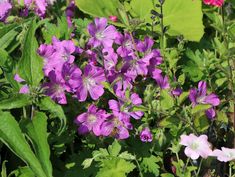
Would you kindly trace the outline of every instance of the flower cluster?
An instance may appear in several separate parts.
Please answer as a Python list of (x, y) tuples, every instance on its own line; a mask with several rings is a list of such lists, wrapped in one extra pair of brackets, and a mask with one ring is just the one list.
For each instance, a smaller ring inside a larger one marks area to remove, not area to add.
[(204, 3), (208, 5), (220, 7), (223, 5), (224, 1), (225, 0), (203, 0)]
[(184, 151), (187, 157), (188, 157), (194, 160), (198, 159), (201, 155), (202, 158), (207, 158), (208, 156), (212, 156), (217, 157), (218, 160), (222, 162), (226, 162), (230, 161), (235, 160), (235, 149), (233, 149), (222, 147), (222, 150), (215, 149), (212, 152), (211, 145), (208, 141), (208, 137), (205, 135), (201, 135), (198, 137), (193, 134), (189, 134), (191, 135), (181, 135), (181, 137), (180, 144), (186, 146), (185, 150)]
[(0, 22), (4, 22), (6, 19), (9, 13), (12, 8), (12, 7), (11, 3), (7, 0), (2, 0), (4, 1), (0, 1)]
[[(88, 25), (88, 30), (90, 37), (84, 49), (74, 45), (73, 40), (67, 40), (61, 41), (54, 37), (51, 44), (41, 44), (38, 50), (38, 54), (44, 58), (44, 65), (43, 70), (46, 77), (50, 80), (42, 85), (47, 95), (60, 104), (67, 104), (66, 93), (71, 94), (73, 98), (77, 98), (81, 103), (88, 99), (97, 100), (105, 94), (104, 84), (112, 86), (112, 92), (117, 99), (112, 99), (108, 100), (110, 112), (98, 108), (93, 103), (89, 106), (88, 111), (78, 116), (75, 122), (79, 125), (78, 132), (81, 134), (91, 132), (97, 136), (113, 136), (119, 139), (124, 139), (129, 137), (129, 130), (134, 129), (130, 119), (139, 120), (145, 114), (141, 111), (134, 111), (133, 107), (137, 107), (142, 104), (142, 100), (137, 93), (134, 92), (134, 86), (137, 77), (150, 78), (158, 85), (159, 89), (166, 89), (175, 97), (180, 96), (183, 91), (179, 88), (171, 89), (168, 76), (164, 75), (162, 71), (158, 66), (162, 63), (162, 58), (159, 50), (153, 48), (154, 41), (150, 37), (145, 37), (143, 41), (135, 39), (132, 34), (127, 32), (121, 33), (113, 26), (108, 24), (106, 18), (96, 18), (93, 23)], [(215, 112), (214, 107), (220, 104), (220, 99), (214, 94), (207, 95), (206, 81), (200, 81), (197, 89), (191, 89), (189, 97), (193, 107), (199, 104), (208, 104), (213, 106), (205, 112), (209, 118), (215, 118)], [(140, 139), (144, 142), (151, 142), (153, 138), (149, 128), (145, 127), (140, 134)], [(76, 63), (80, 63), (82, 59), (86, 59), (80, 69)], [(75, 56), (82, 56), (81, 60), (77, 61)]]

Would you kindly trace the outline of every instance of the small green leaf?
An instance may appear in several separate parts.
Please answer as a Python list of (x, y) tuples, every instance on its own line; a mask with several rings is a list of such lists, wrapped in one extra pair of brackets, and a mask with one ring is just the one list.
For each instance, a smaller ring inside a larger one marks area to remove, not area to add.
[(10, 109), (19, 108), (33, 104), (32, 103), (32, 101), (29, 95), (23, 94), (15, 94), (17, 95), (12, 95), (8, 98), (0, 101), (0, 109), (8, 109), (6, 110)]
[(204, 115), (205, 116), (197, 116), (194, 120), (194, 124), (196, 128), (199, 132), (203, 132), (207, 130), (209, 126), (209, 122), (208, 118)]
[(92, 158), (87, 158), (89, 159), (85, 159), (82, 164), (83, 168), (85, 169), (91, 166), (91, 162), (92, 163), (94, 159)]
[(159, 170), (160, 166), (156, 163), (160, 161), (159, 160), (156, 156), (151, 155), (150, 157), (144, 157), (143, 160), (140, 165), (141, 165), (141, 167), (145, 173), (152, 173), (156, 176), (159, 176)]
[(212, 107), (210, 106), (212, 105), (200, 104), (198, 105), (197, 105), (193, 108), (192, 109), (191, 113), (193, 114), (197, 114), (196, 113), (204, 111)]
[(5, 160), (5, 162), (4, 160), (2, 164), (1, 177), (7, 177), (6, 163), (8, 161)]
[(119, 155), (117, 156), (121, 158), (122, 158), (126, 160), (134, 160), (135, 158), (136, 157), (126, 151), (124, 152), (123, 152)]
[(67, 120), (63, 110), (61, 106), (57, 104), (49, 97), (45, 97), (43, 98), (39, 101), (38, 105), (40, 108), (42, 110), (50, 112), (54, 117), (58, 117), (59, 118), (61, 122), (61, 126), (59, 130), (58, 131), (59, 135), (60, 134), (65, 130), (66, 126), (66, 124)]
[(161, 101), (160, 99), (161, 103), (161, 108), (165, 110), (167, 110), (173, 107), (174, 105), (174, 100), (170, 93), (169, 94), (167, 90), (161, 90)]
[(121, 150), (121, 146), (116, 139), (115, 139), (113, 143), (111, 143), (113, 144), (108, 147), (108, 152), (109, 150), (110, 155), (115, 156), (117, 156)]

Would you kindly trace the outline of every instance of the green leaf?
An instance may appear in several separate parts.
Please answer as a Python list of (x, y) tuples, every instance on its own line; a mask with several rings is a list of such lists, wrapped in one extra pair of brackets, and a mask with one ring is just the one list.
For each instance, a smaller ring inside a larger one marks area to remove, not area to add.
[(116, 139), (115, 139), (113, 143), (111, 143), (113, 144), (108, 147), (108, 152), (109, 150), (110, 155), (115, 156), (117, 156), (121, 150), (121, 146)]
[(42, 69), (43, 67), (43, 61), (42, 59), (37, 53), (38, 46), (37, 41), (35, 37), (36, 28), (38, 27), (36, 23), (36, 22), (35, 18), (31, 23), (27, 32), (25, 35), (23, 42), (22, 56), (19, 62), (19, 75), (30, 85), (34, 86), (38, 86), (38, 85), (44, 76), (43, 73)]
[(8, 161), (5, 160), (5, 162), (4, 160), (2, 164), (1, 177), (7, 177), (6, 163)]
[(172, 174), (168, 173), (164, 173), (160, 175), (162, 176), (160, 177), (176, 177)]
[(199, 132), (203, 132), (207, 130), (209, 126), (209, 122), (208, 118), (204, 115), (205, 116), (197, 116), (194, 120), (194, 124), (196, 128)]
[(14, 118), (9, 112), (1, 112), (0, 115), (1, 124), (0, 125), (0, 140), (11, 149), (12, 153), (13, 152), (25, 162), (32, 170), (35, 174), (37, 176), (43, 177), (47, 177), (43, 170), (41, 165), (40, 163), (30, 148), (29, 144), (28, 144), (23, 135), (16, 120)]
[(193, 107), (191, 112), (192, 114), (196, 114), (196, 113), (204, 111), (212, 107), (210, 106), (212, 105), (208, 105), (204, 104), (206, 105), (200, 104), (198, 106), (197, 104), (194, 108)]
[(21, 126), (25, 133), (28, 135), (32, 142), (35, 152), (36, 156), (39, 160), (40, 161), (45, 172), (48, 177), (52, 177), (52, 166), (50, 160), (50, 148), (47, 139), (47, 117), (44, 113), (40, 112), (35, 112), (32, 120), (28, 119), (24, 119), (22, 122)]
[(45, 97), (43, 98), (42, 98), (38, 104), (38, 105), (40, 108), (42, 110), (50, 112), (54, 117), (58, 117), (60, 119), (61, 125), (60, 129), (58, 131), (59, 135), (60, 134), (65, 130), (66, 126), (66, 124), (67, 120), (63, 110), (61, 106), (57, 104), (49, 97)]
[(163, 10), (164, 26), (170, 26), (168, 33), (173, 36), (179, 35), (183, 35), (185, 39), (192, 41), (199, 41), (203, 35), (204, 33), (204, 28), (202, 18), (203, 17), (201, 1), (197, 0), (192, 1), (190, 0), (166, 0), (163, 6)]
[(96, 176), (97, 177), (126, 177), (126, 175), (132, 171), (135, 167), (135, 165), (133, 163), (125, 161), (126, 160), (122, 159), (114, 158), (116, 159), (105, 160), (103, 161), (102, 166), (98, 172)]
[(178, 97), (179, 105), (181, 104), (188, 98), (189, 92), (183, 92), (179, 97), (179, 99)]
[(172, 128), (173, 126), (177, 126), (179, 122), (179, 121), (180, 120), (175, 117), (171, 117), (173, 116), (165, 118), (164, 119), (160, 121), (159, 125), (162, 127), (166, 128), (167, 127)]
[(14, 39), (15, 39), (19, 32), (18, 33), (17, 28), (20, 27), (16, 24), (9, 24), (11, 25), (2, 26), (4, 27), (0, 28), (0, 48), (2, 49), (6, 49)]
[(92, 163), (94, 159), (92, 158), (87, 158), (89, 159), (85, 159), (82, 164), (83, 168), (85, 169), (91, 166), (91, 162)]
[[(123, 19), (120, 14), (119, 15), (118, 9), (121, 9), (121, 5), (119, 1), (120, 0), (98, 0), (100, 1), (94, 0), (88, 0), (90, 1), (84, 0), (75, 0), (75, 3), (79, 9), (85, 13), (86, 13), (94, 17), (104, 17), (108, 18), (110, 16), (117, 16), (119, 20), (121, 20)], [(117, 23), (114, 24), (122, 26), (120, 25), (122, 24)]]
[[(174, 36), (183, 35), (185, 39), (192, 41), (199, 41), (203, 35), (204, 33), (204, 28), (202, 18), (203, 16), (201, 4), (202, 4), (201, 1), (197, 0), (192, 1), (190, 0), (166, 0), (163, 5), (163, 16), (164, 26), (168, 26), (170, 27), (168, 31), (167, 32), (169, 35)], [(152, 5), (152, 0), (132, 0), (130, 4), (132, 6), (133, 14), (134, 12), (134, 17), (137, 17), (141, 19), (139, 20), (144, 20), (147, 22), (152, 23), (152, 20), (149, 15), (151, 10), (153, 9), (158, 10)], [(158, 32), (160, 29), (160, 27), (158, 27)]]
[(161, 103), (161, 108), (165, 110), (172, 108), (174, 105), (174, 100), (173, 98), (167, 90), (161, 90), (161, 101), (160, 99)]
[(126, 151), (124, 152), (123, 152), (119, 155), (117, 156), (119, 157), (126, 160), (134, 160), (135, 158), (136, 157)]
[(13, 173), (12, 171), (8, 177), (10, 177), (14, 175), (14, 177), (35, 177), (35, 175), (30, 168), (26, 166), (27, 167), (21, 167), (16, 170), (13, 171)]
[(10, 97), (6, 99), (0, 101), (0, 109), (8, 109), (6, 110), (10, 109), (19, 108), (33, 104), (32, 103), (32, 101), (29, 95), (23, 94), (17, 94), (15, 95), (10, 95)]
[(156, 176), (159, 176), (159, 170), (160, 166), (156, 163), (159, 162), (159, 159), (156, 157), (152, 155), (149, 157), (144, 157), (143, 160), (140, 165), (141, 165), (141, 167), (145, 173), (152, 173)]

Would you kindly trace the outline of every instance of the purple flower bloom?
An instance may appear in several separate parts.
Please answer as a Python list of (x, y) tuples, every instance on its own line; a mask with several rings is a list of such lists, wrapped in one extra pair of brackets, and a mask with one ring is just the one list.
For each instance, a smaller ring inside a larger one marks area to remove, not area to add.
[(217, 95), (213, 94), (211, 94), (207, 95), (207, 86), (205, 81), (200, 81), (198, 84), (198, 89), (194, 89), (194, 88), (190, 90), (189, 98), (193, 105), (194, 106), (198, 104), (209, 104), (213, 106), (218, 106), (220, 103), (220, 101)]
[(76, 94), (79, 101), (85, 101), (89, 92), (90, 95), (93, 100), (97, 100), (99, 97), (103, 95), (104, 91), (102, 83), (103, 82), (106, 80), (105, 77), (103, 69), (99, 67), (94, 66), (90, 64), (88, 64), (84, 69), (84, 73), (82, 77), (76, 82), (78, 82), (78, 86)]
[[(192, 103), (192, 105), (193, 107), (197, 105), (198, 104), (208, 104), (214, 106), (218, 106), (220, 104), (220, 100), (217, 95), (216, 95), (212, 93), (212, 94), (207, 95), (207, 86), (205, 81), (200, 81), (198, 84), (198, 89), (192, 88), (194, 89), (190, 89), (190, 91), (189, 98)], [(214, 118), (216, 114), (214, 108), (212, 107), (206, 111), (206, 114), (208, 118), (212, 119)]]
[(107, 19), (105, 18), (95, 18), (95, 19), (94, 23), (89, 24), (88, 27), (88, 31), (91, 36), (92, 36), (89, 41), (89, 44), (93, 46), (93, 47), (97, 47), (101, 45), (102, 45), (105, 47), (112, 47), (113, 42), (116, 37), (116, 34), (117, 32), (115, 27), (111, 25), (107, 26)]
[(49, 74), (49, 76), (50, 82), (43, 85), (43, 87), (45, 90), (45, 94), (51, 97), (52, 99), (60, 104), (67, 104), (67, 98), (66, 100), (65, 90), (69, 90), (70, 89), (66, 86), (62, 77), (54, 71), (51, 71)]
[(121, 57), (129, 57), (134, 55), (133, 49), (133, 45), (132, 40), (130, 34), (126, 33), (125, 32), (123, 36), (121, 33), (117, 33), (117, 38), (116, 36), (115, 42), (120, 45), (122, 46), (118, 47), (117, 52)]
[(171, 91), (172, 95), (176, 96), (177, 97), (181, 95), (182, 93), (182, 89), (181, 88), (177, 88)]
[(107, 118), (107, 119), (101, 126), (101, 131), (103, 136), (112, 136), (118, 139), (127, 139), (129, 136), (128, 127), (127, 129), (126, 125), (130, 126), (131, 125), (129, 121), (130, 120), (120, 120), (117, 116), (113, 115), (112, 115)]
[(118, 58), (118, 57), (116, 53), (115, 53), (113, 48), (104, 48), (102, 51), (104, 59), (104, 67), (106, 70), (107, 71), (111, 71), (109, 70), (115, 69), (115, 67), (118, 61), (117, 62)]
[(5, 21), (7, 17), (10, 12), (10, 11), (12, 8), (12, 7), (11, 3), (7, 0), (4, 0), (0, 1), (0, 21), (3, 22)]
[(52, 40), (53, 40), (53, 44), (51, 45), (47, 45), (43, 44), (39, 47), (38, 51), (39, 55), (43, 57), (44, 59), (44, 69), (43, 67), (44, 73), (47, 77), (49, 73), (49, 72), (53, 70), (54, 70), (57, 72), (61, 72), (62, 68), (65, 63), (73, 63), (75, 57), (71, 54), (75, 52), (75, 46), (73, 42), (69, 40), (68, 41), (64, 40), (65, 41), (60, 41), (54, 37)]
[(151, 133), (149, 129), (150, 128), (144, 128), (140, 133), (140, 138), (142, 142), (152, 142), (153, 138)]
[(101, 126), (102, 124), (108, 116), (108, 114), (103, 110), (98, 110), (98, 109), (94, 104), (90, 105), (87, 112), (85, 113), (83, 113), (78, 116), (77, 117), (75, 121), (76, 124), (80, 125), (78, 131), (80, 134), (84, 134), (89, 132), (92, 131), (96, 136), (100, 136), (102, 132), (101, 130)]
[[(30, 92), (29, 88), (27, 84), (25, 84), (20, 88), (19, 93), (26, 94), (28, 94)], [(14, 79), (16, 81), (19, 83), (21, 83), (25, 82), (25, 80), (21, 78), (18, 74), (15, 74)]]
[(35, 4), (36, 8), (35, 7), (35, 12), (39, 17), (44, 18), (45, 17), (47, 4), (46, 0), (35, 0)]
[(69, 91), (71, 92), (75, 92), (77, 90), (78, 84), (78, 80), (82, 79), (81, 78), (82, 73), (80, 69), (73, 64), (65, 63), (63, 66), (62, 72), (62, 76), (65, 81), (65, 84), (69, 87)]
[(154, 78), (161, 89), (169, 89), (170, 87), (170, 85), (168, 81), (168, 77), (166, 76), (163, 77), (161, 72), (162, 72), (161, 70), (157, 69), (155, 69), (152, 74), (154, 75), (152, 77)]
[[(130, 110), (133, 106), (138, 106), (142, 104), (142, 100), (141, 99), (138, 95), (139, 94), (133, 93), (130, 98), (130, 100), (123, 100), (125, 101), (119, 100), (120, 101), (113, 100), (109, 100), (109, 108), (113, 111), (114, 115), (118, 116), (121, 120), (124, 119), (130, 119), (128, 118), (133, 117), (135, 119), (139, 119), (145, 114), (141, 111), (130, 111)], [(130, 101), (131, 103), (131, 105), (127, 106), (123, 103)]]
[(69, 5), (66, 9), (66, 15), (69, 28), (70, 27), (72, 27), (72, 19), (74, 16), (75, 6), (76, 8), (75, 3), (74, 1), (71, 1)]

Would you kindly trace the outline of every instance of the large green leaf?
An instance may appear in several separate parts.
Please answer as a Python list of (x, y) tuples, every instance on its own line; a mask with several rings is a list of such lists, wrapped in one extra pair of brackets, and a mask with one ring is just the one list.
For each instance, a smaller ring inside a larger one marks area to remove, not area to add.
[(43, 73), (42, 69), (43, 65), (43, 61), (42, 59), (37, 53), (38, 46), (37, 41), (35, 37), (35, 33), (36, 29), (38, 26), (36, 23), (36, 22), (35, 18), (31, 23), (27, 32), (25, 35), (23, 42), (23, 48), (21, 60), (19, 62), (19, 73), (22, 78), (26, 80), (27, 83), (33, 86), (37, 86), (42, 79), (43, 77)]
[(6, 49), (9, 45), (16, 37), (19, 33), (16, 29), (20, 27), (16, 24), (9, 24), (11, 25), (6, 25), (0, 28), (0, 48), (2, 49)]
[(50, 160), (50, 148), (47, 139), (47, 117), (44, 113), (40, 112), (35, 112), (35, 114), (32, 120), (28, 119), (24, 119), (22, 122), (21, 126), (22, 128), (32, 141), (33, 147), (34, 147), (36, 156), (39, 160), (40, 161), (43, 168), (48, 177), (52, 177), (52, 166)]
[(10, 109), (19, 108), (30, 105), (32, 103), (32, 99), (31, 101), (30, 96), (22, 94), (19, 94), (15, 95), (10, 95), (10, 97), (6, 99), (0, 101), (0, 109)]
[(47, 177), (47, 176), (44, 172), (40, 163), (32, 151), (29, 145), (25, 139), (17, 122), (12, 115), (8, 112), (0, 112), (0, 121), (1, 119), (0, 128), (0, 140), (6, 145), (30, 167), (35, 174), (36, 176), (41, 177)]
[[(170, 27), (167, 33), (172, 36), (174, 36), (183, 35), (187, 40), (194, 41), (199, 41), (203, 35), (204, 33), (204, 28), (202, 19), (203, 15), (201, 5), (201, 1), (197, 0), (166, 0), (163, 6), (163, 16), (164, 26), (168, 26)], [(132, 0), (130, 4), (133, 12), (134, 12), (134, 17), (137, 17), (146, 22), (150, 22), (151, 23), (152, 21), (149, 14), (152, 9), (154, 9), (159, 12), (159, 9), (156, 9), (152, 4), (152, 0)]]

